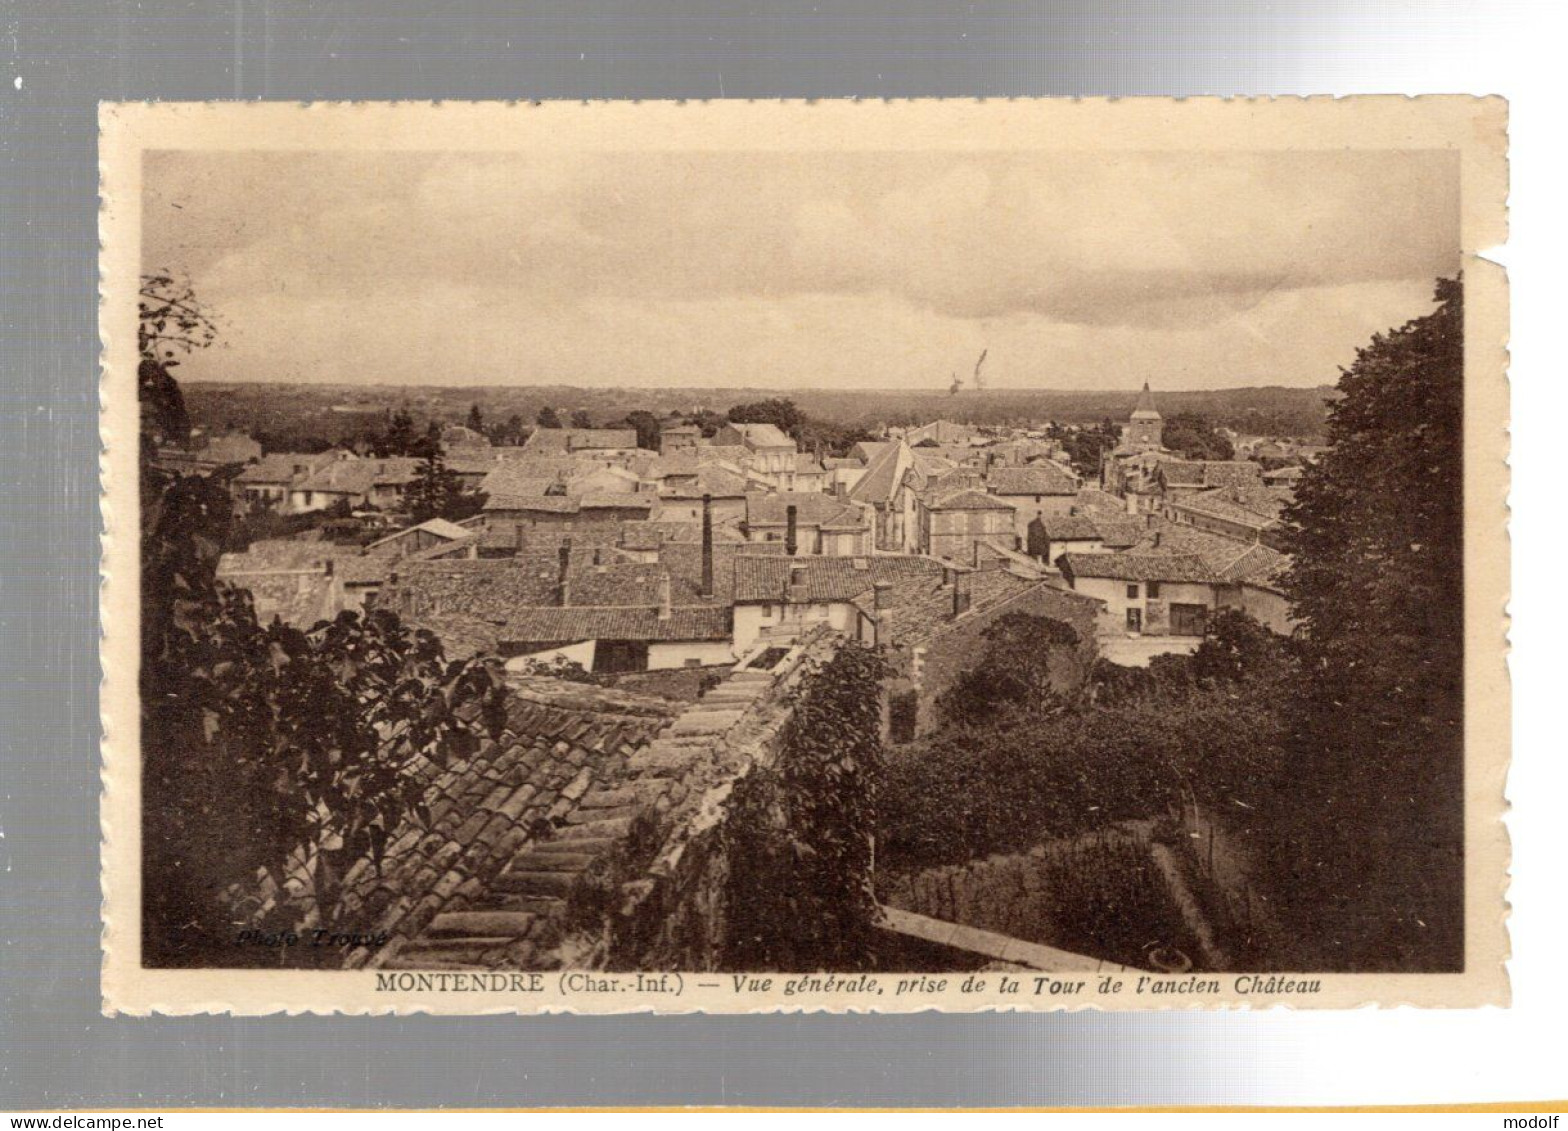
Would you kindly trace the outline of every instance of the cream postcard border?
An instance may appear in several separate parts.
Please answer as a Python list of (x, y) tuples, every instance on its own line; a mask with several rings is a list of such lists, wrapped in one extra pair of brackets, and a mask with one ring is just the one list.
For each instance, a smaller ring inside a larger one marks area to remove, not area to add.
[[(1231, 1007), (1469, 1006), (1507, 1003), (1507, 832), (1502, 820), (1510, 735), (1507, 647), (1507, 285), (1503, 270), (1480, 255), (1506, 240), (1506, 104), (1498, 98), (1369, 96), (1348, 98), (1220, 99), (509, 103), (106, 103), (100, 107), (103, 552), (102, 607), (102, 876), (104, 928), (103, 1004), (106, 1014), (294, 1013), (405, 1014), (833, 1011), (874, 1012)], [(843, 993), (783, 995), (784, 975), (767, 994), (696, 988), (688, 977), (679, 996), (567, 994), (553, 972), (539, 991), (451, 992), (378, 988), (378, 971), (158, 970), (140, 968), (140, 768), (137, 682), (139, 619), (135, 289), (140, 266), (141, 154), (148, 149), (717, 151), (906, 150), (1276, 151), (1307, 149), (1454, 150), (1461, 161), (1462, 247), (1466, 284), (1465, 458), (1466, 750), (1466, 968), (1463, 974), (1320, 974), (1315, 994), (1246, 992), (1235, 975), (1216, 975), (1222, 993), (1142, 995), (1128, 982), (1119, 992), (1086, 992), (1060, 997), (995, 993), (959, 993), (962, 976), (949, 976), (947, 992), (901, 996)]]

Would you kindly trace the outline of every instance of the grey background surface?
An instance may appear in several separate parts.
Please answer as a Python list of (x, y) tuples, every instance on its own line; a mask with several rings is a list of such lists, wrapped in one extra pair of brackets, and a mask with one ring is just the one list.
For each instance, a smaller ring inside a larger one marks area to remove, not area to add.
[(1381, 49), (1408, 50), (1415, 23), (1426, 45), (1464, 33), (1443, 4), (1219, 3), (744, 3), (349, 3), (0, 1), (0, 367), (0, 483), (0, 735), (0, 1108), (294, 1105), (441, 1106), (719, 1102), (860, 1105), (1278, 1102), (1306, 1095), (1296, 1067), (1302, 1037), (1288, 1016), (1214, 1014), (858, 1017), (433, 1019), (423, 1018), (105, 1019), (99, 1015), (97, 541), (96, 104), (99, 99), (373, 99), (997, 96), (1335, 92), (1348, 49), (1374, 61)]

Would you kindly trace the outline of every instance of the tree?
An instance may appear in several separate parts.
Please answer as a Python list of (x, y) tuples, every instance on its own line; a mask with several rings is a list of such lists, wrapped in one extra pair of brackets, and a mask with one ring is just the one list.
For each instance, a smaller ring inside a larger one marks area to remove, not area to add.
[(617, 427), (635, 429), (637, 436), (637, 447), (657, 452), (660, 444), (661, 422), (657, 416), (647, 410), (635, 410), (630, 412), (619, 422), (611, 427)]
[(1215, 430), (1208, 418), (1196, 413), (1176, 413), (1164, 419), (1161, 437), (1162, 445), (1190, 460), (1228, 461), (1234, 459), (1234, 447), (1227, 438)]
[(560, 429), (563, 425), (557, 412), (553, 407), (546, 405), (539, 410), (536, 419), (536, 423), (539, 428), (550, 429)]
[(482, 435), (486, 433), (483, 414), (479, 405), (475, 403), (471, 405), (467, 418), (466, 426), (473, 431)]
[(1058, 712), (1068, 704), (1067, 695), (1082, 688), (1089, 677), (1092, 653), (1073, 626), (1057, 619), (1022, 613), (1007, 613), (984, 628), (985, 651), (938, 700), (941, 713), (949, 723), (979, 722), (996, 717), (999, 712), (1043, 715)]
[(1303, 766), (1302, 801), (1318, 811), (1299, 863), (1301, 885), (1314, 893), (1313, 906), (1338, 908), (1330, 933), (1338, 947), (1324, 961), (1349, 968), (1456, 969), (1463, 962), (1463, 295), (1461, 279), (1438, 282), (1435, 311), (1372, 339), (1340, 379), (1341, 399), (1328, 410), (1329, 451), (1297, 483), (1294, 502), (1285, 511), (1284, 549), (1293, 557), (1284, 584), (1303, 629), (1307, 679), (1294, 704), (1297, 756)]
[(412, 416), (406, 407), (399, 409), (390, 416), (385, 431), (372, 439), (372, 449), (377, 457), (382, 458), (411, 456), (419, 453), (423, 439), (416, 431)]
[(798, 441), (806, 417), (791, 400), (786, 398), (770, 398), (765, 400), (740, 404), (730, 408), (726, 416), (731, 423), (772, 423), (785, 433)]
[(1098, 426), (1081, 428), (1066, 432), (1062, 441), (1070, 463), (1080, 478), (1086, 481), (1097, 480), (1102, 469), (1105, 452), (1115, 448), (1119, 441), (1120, 433), (1116, 426), (1107, 421)]
[(216, 342), (218, 329), (214, 314), (197, 298), (189, 281), (167, 273), (149, 273), (140, 277), (138, 295), (138, 395), (141, 408), (141, 434), (144, 451), (165, 444), (185, 445), (189, 440), (190, 419), (180, 390), (170, 371), (180, 364), (179, 357), (211, 347)]
[(591, 415), (585, 409), (578, 409), (573, 411), (571, 418), (571, 426), (575, 429), (590, 429), (594, 427)]
[(514, 413), (508, 417), (504, 423), (494, 429), (492, 436), (493, 443), (503, 446), (513, 446), (522, 444), (526, 439), (530, 431), (521, 415)]
[[(414, 759), (464, 757), (478, 746), (478, 729), (457, 714), (466, 703), (481, 705), (481, 727), (497, 734), (504, 723), (505, 687), (498, 667), (481, 660), (448, 665), (433, 634), (408, 629), (391, 612), (343, 613), (306, 631), (275, 621), (259, 623), (249, 592), (217, 583), (216, 563), (231, 534), (233, 504), (225, 481), (213, 476), (166, 476), (145, 462), (142, 471), (139, 694), (141, 707), (143, 960), (150, 965), (235, 965), (259, 957), (256, 948), (234, 948), (236, 923), (291, 928), (312, 912), (324, 926), (338, 925), (340, 884), (345, 871), (361, 858), (378, 865), (390, 831), (407, 820), (428, 821), (417, 780), (407, 772)], [(237, 903), (244, 893), (258, 891), (261, 875), (269, 876), (277, 898), (269, 910)]]
[(466, 489), (459, 475), (446, 466), (440, 449), (437, 445), (428, 448), (415, 472), (415, 478), (406, 491), (405, 500), (412, 521), (417, 524), (436, 517), (457, 521), (470, 517), (482, 510), (486, 495)]

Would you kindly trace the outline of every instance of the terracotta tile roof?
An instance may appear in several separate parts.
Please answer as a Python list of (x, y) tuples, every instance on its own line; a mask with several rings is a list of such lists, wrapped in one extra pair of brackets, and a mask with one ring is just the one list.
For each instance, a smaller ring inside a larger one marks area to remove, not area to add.
[(542, 495), (561, 481), (559, 473), (535, 466), (535, 461), (522, 461), (515, 463), (505, 463), (493, 464), (478, 488), (493, 497), (499, 495)]
[(580, 510), (580, 500), (559, 495), (546, 495), (542, 494), (528, 495), (499, 492), (489, 495), (484, 505), (484, 511), (522, 511), (543, 513), (574, 514)]
[(1223, 564), (1216, 556), (1210, 556), (1210, 561), (1218, 567), (1219, 575), (1227, 582), (1252, 584), (1272, 588), (1278, 584), (1282, 575), (1291, 562), (1288, 556), (1261, 544), (1248, 545), (1238, 556)]
[(1000, 467), (991, 469), (987, 477), (989, 485), (993, 492), (1000, 495), (1076, 495), (1079, 488), (1077, 479), (1060, 467), (1048, 462), (1020, 467)]
[(273, 453), (262, 456), (260, 460), (244, 468), (235, 478), (236, 482), (263, 484), (290, 484), (309, 475), (320, 466), (337, 458), (336, 452), (322, 453)]
[(667, 575), (662, 566), (650, 563), (617, 563), (591, 566), (572, 571), (569, 578), (569, 603), (574, 606), (625, 606), (654, 605), (659, 601), (660, 587)]
[[(671, 521), (629, 520), (621, 524), (618, 546), (630, 550), (655, 550), (667, 543), (688, 543), (701, 545), (701, 521)], [(742, 535), (728, 524), (714, 523), (713, 528), (714, 543), (736, 543), (745, 541)]]
[(425, 532), (450, 541), (468, 537), (471, 532), (451, 521), (437, 517), (416, 525), (405, 528), (371, 543), (366, 548), (367, 552), (373, 551), (378, 547), (388, 545), (420, 532)]
[(1132, 547), (1144, 539), (1147, 533), (1147, 527), (1143, 519), (1124, 515), (1096, 515), (1091, 516), (1100, 532), (1102, 542), (1105, 547), (1114, 549)]
[[(897, 579), (889, 592), (888, 629), (894, 644), (917, 647), (936, 637), (952, 623), (953, 590), (943, 584), (943, 574), (938, 571)], [(964, 572), (962, 584), (968, 587), (971, 613), (983, 610), (1035, 587), (1039, 582), (1021, 578), (1002, 568)], [(874, 612), (873, 601), (868, 603), (868, 612)]]
[(1279, 496), (1262, 489), (1251, 490), (1232, 488), (1217, 488), (1170, 500), (1169, 505), (1176, 510), (1211, 516), (1260, 530), (1275, 525), (1285, 502)]
[(1261, 467), (1252, 461), (1190, 461), (1161, 457), (1155, 469), (1167, 485), (1201, 487), (1235, 486), (1258, 483)]
[(753, 458), (751, 451), (743, 445), (736, 444), (702, 443), (696, 449), (697, 460), (702, 464), (708, 464), (718, 461), (722, 461), (740, 465), (750, 464)]
[(323, 493), (360, 495), (367, 494), (376, 482), (375, 461), (356, 459), (335, 461), (319, 468), (295, 485), (295, 489)]
[(747, 481), (744, 476), (736, 474), (724, 468), (712, 465), (702, 465), (695, 474), (694, 481), (688, 484), (668, 485), (662, 493), (663, 497), (678, 498), (699, 498), (705, 494), (718, 498), (742, 498), (747, 492)]
[(728, 425), (743, 437), (745, 445), (750, 449), (788, 447), (795, 448), (795, 442), (775, 425), (770, 423), (732, 423)]
[(1040, 520), (1045, 536), (1052, 541), (1080, 541), (1099, 540), (1101, 536), (1099, 527), (1095, 519), (1086, 515), (1043, 515)]
[(1093, 553), (1070, 552), (1063, 555), (1059, 563), (1063, 573), (1072, 578), (1095, 578), (1134, 581), (1212, 583), (1221, 579), (1201, 555), (1149, 552)]
[(743, 560), (763, 558), (783, 559), (785, 549), (782, 541), (773, 543), (715, 542), (713, 560), (713, 593), (705, 598), (701, 592), (701, 548), (699, 543), (667, 543), (659, 550), (659, 562), (672, 576), (672, 600), (680, 605), (717, 604), (728, 606), (733, 601), (737, 563)]
[(1080, 510), (1091, 512), (1126, 515), (1126, 501), (1094, 486), (1084, 486), (1078, 490), (1077, 499)]
[(873, 588), (875, 582), (886, 581), (895, 584), (917, 577), (942, 577), (944, 566), (934, 559), (913, 555), (882, 555), (861, 557), (736, 557), (734, 568), (734, 601), (739, 602), (777, 602), (784, 599), (793, 582), (799, 583), (797, 600), (807, 602), (845, 602)]
[(647, 494), (633, 493), (609, 493), (605, 494), (584, 495), (577, 501), (581, 509), (622, 509), (646, 512), (652, 509), (657, 500)]
[(747, 521), (751, 526), (780, 527), (787, 525), (787, 507), (796, 506), (797, 522), (802, 525), (839, 527), (857, 529), (867, 526), (869, 521), (861, 508), (831, 495), (818, 492), (779, 492), (775, 493), (751, 493), (747, 495)]
[(1066, 612), (1076, 609), (1091, 613), (1101, 603), (1091, 598), (1054, 587), (1048, 582), (1021, 578), (1004, 570), (982, 570), (965, 575), (970, 595), (970, 607), (959, 622), (951, 616), (952, 590), (944, 588), (930, 589), (896, 608), (892, 613), (890, 626), (895, 644), (911, 647), (926, 645), (969, 617), (993, 610), (1031, 594), (1058, 605)]
[(714, 641), (730, 639), (732, 630), (729, 608), (722, 606), (673, 607), (668, 617), (661, 618), (657, 606), (625, 607), (542, 607), (515, 609), (500, 633), (501, 640), (511, 642), (561, 643), (588, 640), (681, 641)]
[(390, 608), (413, 623), (423, 623), (424, 618), (463, 615), (502, 625), (515, 607), (539, 605), (559, 600), (559, 565), (557, 553), (545, 552), (507, 558), (425, 562), (403, 561), (392, 568), (398, 579), (387, 584), (378, 596), (378, 606)]
[(928, 449), (911, 449), (909, 453), (909, 464), (926, 475), (939, 475), (953, 470), (959, 466), (959, 462), (940, 454), (935, 453)]
[(510, 699), (505, 731), (498, 738), (485, 740), (473, 758), (444, 765), (416, 757), (408, 772), (423, 786), (428, 822), (412, 818), (392, 830), (380, 865), (365, 859), (347, 871), (343, 881), (345, 915), (372, 931), (387, 931), (393, 942), (381, 952), (355, 951), (346, 964), (436, 970), (472, 968), (541, 969), (557, 965), (566, 895), (576, 875), (627, 831), (638, 797), (617, 792), (629, 780), (629, 762), (670, 724), (676, 708), (665, 700), (535, 678), (521, 683)]
[(903, 475), (912, 462), (911, 450), (900, 441), (883, 446), (868, 462), (864, 473), (847, 494), (850, 499), (875, 505), (886, 506), (890, 504), (902, 481)]
[(539, 428), (533, 432), (523, 446), (525, 452), (538, 454), (600, 450), (633, 449), (637, 447), (637, 435), (634, 429), (563, 428), (559, 429)]
[(956, 492), (945, 495), (927, 504), (928, 509), (947, 511), (961, 510), (965, 511), (988, 510), (998, 510), (1013, 511), (1015, 508), (997, 498), (972, 489), (962, 489)]

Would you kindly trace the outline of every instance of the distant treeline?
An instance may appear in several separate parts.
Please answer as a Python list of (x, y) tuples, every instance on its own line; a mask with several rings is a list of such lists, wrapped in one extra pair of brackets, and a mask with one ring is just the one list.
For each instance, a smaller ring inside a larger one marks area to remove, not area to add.
[[(777, 391), (741, 388), (703, 389), (683, 388), (587, 389), (564, 386), (500, 387), (360, 386), (300, 384), (187, 382), (183, 391), (192, 424), (212, 431), (235, 427), (253, 434), (271, 450), (312, 450), (349, 442), (382, 429), (389, 414), (405, 408), (421, 427), (427, 422), (462, 423), (477, 404), (488, 421), (504, 421), (515, 415), (531, 423), (549, 406), (566, 419), (580, 413), (599, 427), (624, 420), (630, 407), (658, 414), (724, 413), (736, 405), (778, 397)], [(1076, 425), (1125, 420), (1137, 397), (1133, 392), (1000, 390), (949, 395), (945, 392), (799, 389), (785, 393), (807, 416), (847, 428), (918, 424), (941, 418), (983, 426), (1024, 425), (1053, 421)], [(1254, 387), (1214, 391), (1154, 391), (1159, 410), (1167, 416), (1188, 412), (1246, 434), (1307, 437), (1322, 436), (1333, 387), (1306, 388)]]

